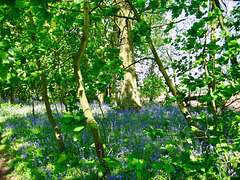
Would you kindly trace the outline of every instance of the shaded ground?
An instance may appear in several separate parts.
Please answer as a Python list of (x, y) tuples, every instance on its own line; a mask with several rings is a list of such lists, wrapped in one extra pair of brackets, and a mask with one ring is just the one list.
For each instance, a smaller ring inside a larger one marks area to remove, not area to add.
[(8, 156), (6, 150), (3, 145), (1, 139), (2, 141), (2, 136), (1, 138), (2, 133), (0, 131), (0, 180), (15, 180), (18, 178), (14, 177), (10, 178), (7, 176), (11, 174), (13, 170), (9, 169), (8, 163), (9, 163), (11, 159), (12, 158)]
[(0, 162), (0, 179), (3, 180), (7, 180), (7, 175), (11, 173), (11, 171), (6, 167), (6, 163), (7, 163), (5, 158), (3, 157), (1, 157)]
[(5, 180), (10, 179), (12, 178), (7, 178), (7, 175), (11, 173), (13, 171), (11, 170), (7, 167), (7, 164), (9, 160), (6, 156), (4, 150), (0, 150), (0, 180)]

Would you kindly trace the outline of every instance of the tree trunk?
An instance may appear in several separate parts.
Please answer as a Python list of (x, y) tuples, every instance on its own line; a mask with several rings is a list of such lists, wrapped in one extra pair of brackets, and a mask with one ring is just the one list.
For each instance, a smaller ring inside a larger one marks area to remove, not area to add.
[[(61, 151), (63, 151), (65, 150), (65, 146), (62, 139), (59, 129), (53, 117), (52, 112), (50, 106), (49, 100), (47, 92), (47, 84), (46, 77), (43, 71), (40, 75), (41, 79), (42, 88), (43, 98), (45, 105), (47, 113), (48, 118), (53, 129), (55, 133), (56, 138), (58, 143), (58, 147), (59, 147)], [(41, 62), (39, 58), (37, 56), (36, 63), (37, 61), (38, 71), (42, 72)], [(32, 14), (29, 10), (28, 12), (29, 16), (31, 25), (33, 28), (34, 24), (33, 17), (32, 18)], [(36, 38), (34, 34), (32, 37), (33, 44), (34, 43), (36, 42)]]
[(87, 119), (87, 123), (89, 127), (93, 137), (94, 142), (97, 155), (99, 160), (106, 169), (108, 170), (107, 166), (105, 165), (103, 160), (106, 156), (104, 151), (103, 144), (101, 138), (98, 124), (94, 118), (87, 99), (83, 83), (83, 80), (80, 67), (83, 57), (85, 50), (86, 50), (89, 33), (90, 19), (89, 8), (89, 4), (88, 0), (85, 0), (84, 7), (84, 17), (83, 34), (81, 40), (80, 48), (74, 57), (73, 62), (74, 60), (74, 67), (75, 79), (77, 84), (78, 94), (81, 106), (84, 113), (84, 115)]
[[(49, 98), (47, 94), (47, 83), (46, 78), (44, 73), (42, 72), (40, 76), (41, 76), (42, 90), (43, 94), (43, 98), (45, 105), (47, 113), (48, 118), (53, 129), (55, 133), (56, 138), (58, 143), (58, 145), (61, 151), (63, 151), (65, 150), (65, 146), (62, 139), (59, 128), (58, 127), (53, 117), (51, 108), (50, 107)], [(42, 71), (41, 64), (40, 60), (38, 58), (37, 61), (38, 71)]]
[(171, 54), (167, 51), (169, 50), (168, 47), (166, 51), (169, 58), (170, 59), (173, 72), (173, 79), (174, 77), (173, 81), (174, 79), (174, 83), (176, 86), (176, 75), (177, 77), (176, 72), (173, 66), (173, 60)]
[[(123, 67), (128, 67), (129, 72), (125, 72), (123, 81), (122, 79), (121, 81), (120, 102), (119, 106), (122, 108), (126, 109), (130, 109), (132, 108), (137, 109), (141, 108), (140, 98), (139, 97), (137, 87), (136, 75), (134, 55), (133, 49), (132, 32), (131, 34), (132, 26), (132, 20), (125, 18), (118, 18), (117, 25), (118, 23), (119, 31), (120, 31), (119, 36), (119, 40), (120, 52), (119, 56), (123, 58)], [(119, 12), (118, 11), (118, 15), (127, 17), (131, 16), (131, 13), (129, 5), (125, 1), (121, 0), (117, 0), (117, 3), (120, 4), (121, 8)], [(131, 65), (130, 67), (128, 66)]]
[[(218, 131), (219, 130), (217, 116), (217, 110), (216, 103), (213, 97), (213, 92), (215, 89), (215, 80), (214, 76), (215, 68), (215, 55), (210, 55), (210, 61), (212, 68), (212, 76), (213, 76), (211, 81), (210, 81), (208, 85), (209, 91), (209, 93), (212, 99), (211, 101), (213, 114), (214, 121), (216, 130)], [(213, 19), (211, 23), (211, 41), (215, 41), (216, 39), (216, 31), (218, 23), (217, 24), (217, 19)], [(206, 78), (207, 80), (210, 76), (208, 69), (208, 67), (206, 63), (205, 66)], [(212, 11), (213, 14), (214, 12), (215, 6), (213, 2)]]
[(116, 82), (116, 74), (112, 72), (112, 81), (110, 85), (109, 86), (109, 96), (111, 99), (111, 103), (117, 105), (121, 102), (119, 101), (118, 96)]
[(5, 92), (4, 89), (3, 84), (4, 83), (0, 82), (0, 86), (1, 96), (3, 100), (6, 100)]
[[(239, 70), (239, 64), (237, 60), (237, 59), (236, 55), (235, 57), (231, 57), (231, 61), (233, 72), (238, 72)], [(228, 32), (228, 30), (226, 24), (224, 23), (224, 19), (222, 13), (219, 13), (218, 16), (219, 22), (221, 26), (221, 28), (227, 32)], [(221, 10), (220, 4), (219, 0), (212, 0), (213, 6), (213, 8), (217, 8), (216, 7), (220, 9)], [(240, 74), (238, 73), (236, 73), (236, 77), (239, 78), (240, 78)], [(226, 38), (227, 41), (229, 38), (229, 34)]]
[(65, 100), (64, 94), (63, 91), (63, 87), (64, 86), (60, 85), (60, 100), (63, 105), (64, 105), (66, 113), (67, 111), (68, 113), (68, 106), (66, 101)]
[[(112, 74), (112, 81), (109, 87), (109, 95), (111, 99), (111, 103), (117, 105), (118, 105), (120, 101), (119, 101), (118, 97), (117, 88), (116, 82), (117, 83), (116, 77), (116, 73), (115, 72), (111, 72)], [(111, 34), (111, 40), (110, 44), (111, 48), (116, 48), (117, 35), (118, 29), (116, 25), (114, 25), (113, 28), (113, 32)], [(117, 53), (113, 52), (112, 51), (113, 56), (113, 60), (117, 57)]]
[(11, 91), (10, 98), (12, 104), (14, 101), (14, 87), (11, 83), (10, 88)]
[(150, 39), (149, 44), (150, 48), (152, 52), (159, 67), (159, 69), (163, 75), (165, 79), (166, 83), (168, 86), (170, 90), (175, 97), (177, 97), (177, 101), (179, 108), (185, 117), (188, 123), (188, 124), (192, 124), (192, 126), (195, 130), (195, 133), (198, 138), (206, 138), (202, 131), (196, 126), (192, 120), (192, 116), (190, 114), (188, 110), (184, 105), (183, 101), (183, 97), (180, 97), (179, 92), (175, 87), (172, 81), (169, 77), (163, 66), (161, 61), (160, 58), (159, 58), (154, 46), (153, 45), (152, 41)]
[[(153, 44), (151, 38), (148, 43), (151, 50), (153, 54), (155, 60), (159, 67), (159, 69), (163, 75), (165, 79), (166, 83), (173, 95), (173, 96), (177, 97), (177, 101), (179, 108), (183, 114), (189, 125), (190, 124), (191, 126), (194, 130), (196, 136), (200, 139), (205, 139), (206, 137), (204, 133), (195, 125), (189, 112), (187, 108), (184, 106), (183, 99), (184, 98), (180, 97), (179, 92), (175, 87), (172, 81), (169, 77), (161, 61)], [(137, 17), (138, 22), (142, 22), (142, 20), (140, 16), (135, 8), (131, 2), (132, 1), (127, 0), (127, 1), (131, 7), (131, 8), (134, 12), (136, 19)]]

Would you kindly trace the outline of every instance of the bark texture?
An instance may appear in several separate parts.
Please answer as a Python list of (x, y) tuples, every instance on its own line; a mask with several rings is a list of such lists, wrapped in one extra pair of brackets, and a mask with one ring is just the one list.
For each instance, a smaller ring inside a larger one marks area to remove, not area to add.
[[(117, 91), (117, 87), (116, 83), (117, 83), (116, 77), (116, 73), (111, 70), (112, 72), (112, 81), (109, 87), (109, 94), (111, 99), (111, 103), (117, 105), (119, 104), (119, 100)], [(113, 32), (111, 34), (111, 38), (110, 47), (112, 48), (116, 48), (117, 35), (118, 29), (116, 25), (114, 25), (113, 28)], [(113, 58), (114, 60), (117, 56), (118, 55), (114, 52), (112, 52), (113, 56)]]
[[(126, 70), (130, 70), (124, 74), (124, 78), (121, 82), (120, 100), (120, 104), (118, 105), (122, 108), (127, 109), (135, 108), (133, 109), (139, 109), (141, 106), (140, 99), (138, 94), (136, 76), (136, 72), (134, 62), (135, 62), (134, 57), (133, 47), (132, 34), (131, 32), (132, 28), (132, 21), (131, 19), (123, 18), (118, 18), (117, 25), (118, 23), (119, 31), (119, 40), (120, 52), (119, 56), (123, 58), (123, 67), (130, 67)], [(122, 0), (118, 0), (117, 2), (121, 7), (120, 11), (118, 13), (119, 16), (131, 17), (131, 10), (129, 4)]]
[(83, 110), (84, 114), (87, 119), (87, 123), (90, 128), (93, 138), (97, 155), (100, 162), (103, 162), (103, 158), (105, 158), (106, 157), (103, 146), (101, 138), (98, 124), (94, 118), (87, 99), (83, 83), (83, 80), (80, 67), (81, 65), (82, 59), (87, 46), (87, 42), (89, 34), (90, 22), (89, 4), (88, 0), (85, 0), (84, 7), (84, 17), (83, 34), (81, 40), (80, 48), (79, 49), (74, 57), (73, 62), (74, 60), (74, 67), (75, 79), (77, 84), (78, 94), (81, 106)]

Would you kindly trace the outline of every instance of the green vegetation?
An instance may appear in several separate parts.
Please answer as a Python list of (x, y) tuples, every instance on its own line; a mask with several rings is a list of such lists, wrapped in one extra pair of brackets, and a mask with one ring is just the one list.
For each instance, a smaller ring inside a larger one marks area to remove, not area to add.
[[(111, 1), (99, 0), (1, 0), (0, 5), (0, 151), (0, 163), (10, 168), (5, 174), (0, 166), (0, 179), (8, 178), (29, 179), (181, 179), (239, 179), (240, 169), (239, 159), (240, 147), (239, 131), (240, 123), (239, 107), (240, 83), (240, 68), (239, 64), (240, 50), (240, 2), (227, 0), (160, 0), (121, 0)], [(166, 95), (160, 104), (156, 101), (161, 94)], [(3, 161), (6, 157), (12, 163)], [(148, 98), (151, 102), (145, 102)]]
[[(106, 137), (103, 136), (105, 150), (108, 156), (105, 160), (111, 170), (110, 179), (176, 179), (180, 178), (189, 179), (221, 179), (225, 178), (230, 179), (239, 176), (239, 167), (240, 155), (239, 150), (240, 144), (239, 133), (240, 113), (229, 113), (222, 116), (221, 120), (222, 128), (217, 132), (213, 129), (213, 124), (208, 124), (209, 127), (202, 127), (206, 132), (207, 138), (205, 142), (197, 141), (192, 135), (192, 131), (177, 108), (172, 106), (160, 106), (156, 103), (142, 108), (139, 112), (131, 110), (115, 110), (105, 105), (102, 107), (105, 112), (105, 118), (100, 114), (100, 110), (97, 104), (90, 105), (95, 111), (95, 117), (97, 121), (102, 123), (101, 132), (105, 131)], [(91, 139), (91, 134), (88, 128), (81, 129), (81, 132), (71, 127), (66, 129), (66, 124), (61, 122), (67, 117), (62, 115), (63, 108), (57, 104), (58, 114), (53, 115), (58, 123), (63, 134), (67, 150), (61, 153), (56, 145), (56, 141), (51, 129), (42, 103), (37, 103), (36, 108), (36, 116), (32, 118), (30, 106), (17, 104), (11, 105), (1, 102), (1, 112), (6, 111), (1, 116), (1, 120), (3, 133), (1, 143), (1, 150), (6, 152), (5, 156), (11, 157), (11, 162), (7, 165), (14, 170), (9, 176), (17, 177), (20, 179), (96, 179), (101, 177), (104, 173), (105, 169), (97, 162), (94, 150), (94, 145)], [(206, 121), (209, 121), (211, 117), (207, 116), (199, 121), (201, 126), (206, 125)], [(193, 109), (191, 114), (198, 114), (207, 110), (205, 109), (198, 110)], [(232, 123), (226, 123), (226, 118), (230, 118)], [(65, 132), (70, 130), (72, 133)]]

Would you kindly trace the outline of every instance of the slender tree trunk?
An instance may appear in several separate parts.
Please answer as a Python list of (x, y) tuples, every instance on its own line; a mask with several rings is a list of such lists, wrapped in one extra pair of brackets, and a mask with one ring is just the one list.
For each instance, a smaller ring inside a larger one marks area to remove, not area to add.
[(60, 85), (60, 90), (61, 100), (61, 104), (62, 102), (65, 108), (66, 112), (68, 112), (68, 106), (66, 101), (65, 100), (64, 96), (63, 89), (62, 85)]
[(4, 88), (2, 82), (0, 82), (1, 95), (3, 100), (7, 100), (6, 99)]
[[(170, 90), (175, 97), (180, 97), (179, 92), (175, 87), (172, 81), (169, 77), (163, 66), (163, 65), (159, 57), (151, 40), (150, 39), (149, 44), (150, 48), (152, 52), (159, 67), (159, 69), (163, 75), (165, 79), (166, 83), (168, 86)], [(179, 108), (185, 117), (186, 121), (187, 119), (188, 124), (192, 124), (192, 126), (195, 130), (195, 133), (198, 138), (206, 138), (202, 131), (196, 126), (192, 120), (192, 116), (190, 114), (188, 110), (185, 106), (183, 102), (183, 98), (178, 98), (177, 101)]]
[[(43, 98), (45, 105), (47, 113), (48, 118), (52, 127), (54, 130), (55, 134), (58, 144), (59, 147), (62, 152), (63, 150), (64, 152), (65, 148), (60, 132), (60, 131), (53, 117), (51, 108), (50, 107), (49, 99), (47, 93), (47, 83), (46, 78), (44, 73), (42, 72), (41, 75), (42, 86)], [(42, 70), (41, 65), (41, 63), (39, 59), (37, 59), (37, 61), (38, 71), (42, 71)]]
[[(178, 97), (177, 100), (178, 105), (185, 118), (187, 121), (195, 131), (194, 131), (197, 138), (201, 139), (205, 139), (206, 137), (204, 133), (195, 125), (190, 114), (188, 110), (184, 105), (183, 100), (184, 99), (180, 97), (179, 92), (175, 87), (172, 81), (169, 77), (161, 61), (153, 44), (151, 38), (148, 43), (151, 50), (153, 54), (155, 60), (159, 67), (159, 69), (163, 75), (165, 79), (166, 83), (173, 95), (173, 96)], [(126, 0), (129, 4), (134, 12), (136, 19), (137, 17), (138, 22), (142, 22), (142, 20), (140, 16), (137, 11), (133, 5), (130, 0)]]
[(98, 100), (100, 103), (100, 104), (104, 103), (104, 101), (108, 94), (107, 95), (108, 89), (108, 88), (107, 86), (104, 92), (97, 91), (97, 94)]
[[(129, 65), (134, 64), (128, 68), (129, 72), (125, 72), (123, 81), (122, 79), (121, 82), (120, 102), (119, 106), (125, 109), (129, 109), (133, 108), (137, 109), (141, 108), (140, 98), (139, 97), (137, 87), (136, 75), (134, 55), (133, 47), (132, 34), (131, 32), (132, 28), (132, 20), (124, 18), (118, 18), (118, 25), (120, 33), (119, 38), (120, 52), (119, 56), (123, 58), (123, 65), (124, 67), (128, 67)], [(120, 12), (119, 10), (118, 15), (124, 16), (128, 17), (131, 16), (131, 10), (129, 6), (125, 1), (121, 0), (117, 0), (117, 2), (121, 7)]]
[[(43, 71), (40, 75), (41, 79), (42, 89), (43, 96), (43, 100), (45, 104), (46, 109), (48, 118), (53, 129), (55, 133), (56, 138), (58, 143), (58, 147), (59, 147), (61, 151), (63, 151), (65, 150), (65, 146), (62, 139), (59, 129), (53, 117), (52, 112), (50, 106), (49, 100), (47, 92), (47, 84), (46, 77)], [(38, 71), (42, 72), (41, 62), (39, 58), (37, 56), (36, 61), (38, 67)], [(29, 10), (28, 12), (30, 20), (31, 26), (34, 26), (34, 22), (33, 19), (32, 14)], [(33, 44), (34, 43), (36, 42), (36, 38), (34, 34), (32, 37)]]
[[(43, 100), (45, 104), (46, 109), (48, 118), (52, 127), (54, 130), (56, 138), (57, 139), (58, 145), (61, 151), (64, 151), (65, 149), (65, 148), (60, 132), (58, 127), (53, 117), (51, 108), (50, 107), (49, 98), (47, 94), (47, 83), (45, 74), (42, 72), (40, 76), (41, 78), (42, 88), (43, 96)], [(42, 71), (41, 62), (38, 58), (37, 61), (38, 71)]]
[(10, 90), (11, 90), (10, 99), (13, 104), (14, 100), (14, 86), (12, 85), (9, 86), (11, 87)]
[(87, 119), (87, 123), (89, 127), (93, 137), (94, 142), (97, 155), (99, 160), (108, 171), (108, 167), (104, 164), (104, 160), (102, 159), (106, 157), (104, 150), (103, 145), (101, 138), (98, 124), (94, 118), (91, 110), (86, 96), (84, 87), (83, 80), (80, 67), (83, 57), (85, 51), (87, 46), (87, 42), (89, 34), (90, 22), (89, 5), (89, 1), (85, 0), (84, 7), (84, 17), (83, 34), (81, 40), (80, 48), (74, 57), (73, 62), (74, 60), (74, 67), (75, 79), (77, 84), (78, 94), (81, 106), (83, 110), (84, 114)]
[[(209, 93), (212, 99), (211, 101), (213, 114), (214, 121), (216, 130), (218, 131), (219, 130), (217, 116), (217, 111), (216, 102), (213, 97), (213, 92), (215, 89), (215, 80), (214, 76), (215, 68), (215, 55), (210, 55), (210, 61), (212, 68), (212, 76), (213, 76), (211, 81), (210, 81), (208, 85), (209, 91)], [(217, 19), (213, 19), (211, 23), (211, 41), (215, 41), (216, 39), (216, 35), (217, 23)], [(207, 64), (205, 64), (206, 79), (209, 79), (210, 77), (210, 76)], [(215, 6), (213, 4), (212, 9), (213, 14), (215, 10), (214, 11)]]
[(34, 100), (32, 98), (32, 116), (35, 117), (35, 109)]
[[(233, 72), (238, 72), (239, 70), (239, 64), (237, 60), (237, 57), (235, 56), (233, 57), (231, 57), (231, 61)], [(224, 19), (222, 13), (219, 13), (218, 16), (219, 22), (221, 26), (221, 28), (227, 32), (228, 32), (228, 30), (226, 24), (224, 23)], [(213, 9), (217, 7), (218, 8), (221, 10), (220, 4), (219, 0), (212, 0), (213, 5)], [(240, 78), (240, 74), (238, 73), (236, 73), (236, 77), (239, 78)], [(226, 40), (229, 40), (229, 36), (228, 37), (227, 35)]]
[(174, 79), (174, 83), (176, 86), (176, 72), (173, 66), (173, 60), (171, 55), (168, 51), (168, 48), (166, 51), (169, 58), (170, 59), (173, 71), (173, 79), (174, 77), (173, 81)]

